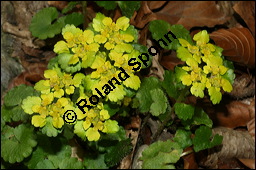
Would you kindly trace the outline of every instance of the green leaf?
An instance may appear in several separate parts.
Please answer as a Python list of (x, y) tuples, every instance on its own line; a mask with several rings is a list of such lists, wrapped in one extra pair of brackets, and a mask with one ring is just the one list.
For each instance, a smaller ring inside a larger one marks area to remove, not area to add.
[(74, 133), (78, 135), (76, 136), (78, 136), (85, 141), (87, 139), (86, 134), (86, 132), (83, 127), (83, 121), (77, 121), (75, 125), (74, 126)]
[[(47, 167), (51, 167), (51, 169), (57, 169), (63, 160), (63, 159), (72, 157), (71, 156), (71, 148), (68, 144), (68, 142), (65, 138), (61, 137), (55, 138), (50, 138), (46, 136), (39, 132), (38, 135), (38, 145), (37, 147), (29, 158), (25, 163), (23, 163), (27, 165), (29, 169), (44, 169), (47, 165)], [(44, 162), (46, 161), (44, 160), (50, 160), (48, 161)], [(45, 163), (46, 165), (43, 164)]]
[(29, 116), (29, 115), (25, 113), (21, 107), (22, 106), (8, 107), (4, 105), (3, 105), (1, 109), (2, 117), (5, 122), (18, 121), (24, 121), (28, 120)]
[(35, 167), (35, 169), (56, 169), (52, 162), (53, 161), (47, 160), (49, 159), (45, 159), (39, 162), (38, 163)]
[(172, 25), (170, 29), (171, 29), (172, 33), (176, 36), (177, 39), (180, 38), (187, 40), (192, 46), (194, 43), (190, 35), (190, 32), (186, 29), (185, 29), (183, 25), (177, 24), (173, 25)]
[(64, 123), (63, 132), (63, 136), (68, 140), (72, 139), (74, 135), (73, 131), (72, 127), (73, 128), (71, 125), (65, 124)]
[(196, 107), (195, 106), (194, 114), (192, 118), (193, 119), (183, 120), (181, 121), (182, 123), (186, 128), (186, 129), (190, 129), (190, 127), (188, 126), (195, 125), (205, 125), (211, 128), (213, 124), (212, 120), (209, 117), (204, 111), (202, 108)]
[(54, 7), (47, 7), (49, 8), (44, 8), (34, 15), (31, 21), (30, 27), (29, 28), (32, 33), (33, 36), (42, 39), (51, 38), (60, 33), (62, 28), (64, 27), (65, 23), (63, 19), (62, 20), (58, 20), (52, 24), (52, 23), (58, 16), (58, 12), (56, 8)]
[(68, 63), (70, 59), (73, 55), (73, 54), (62, 53), (57, 56), (58, 60), (58, 64), (59, 63), (61, 68), (67, 72), (73, 73), (81, 70), (81, 64), (79, 61), (77, 64), (73, 65), (69, 65)]
[(67, 157), (65, 158), (60, 162), (59, 167), (61, 169), (82, 169), (83, 167), (83, 163), (77, 160), (79, 159), (73, 157), (69, 158), (71, 157)]
[(104, 104), (104, 109), (108, 110), (108, 112), (110, 116), (111, 117), (117, 113), (117, 110), (118, 112), (120, 108), (118, 107), (121, 107), (116, 104), (109, 102), (108, 102)]
[(234, 83), (235, 76), (234, 71), (233, 69), (228, 69), (227, 71), (222, 77), (226, 79), (232, 84)]
[(192, 58), (192, 54), (187, 50), (189, 49), (182, 47), (184, 46), (180, 46), (177, 50), (176, 53), (177, 51), (177, 57), (181, 59), (183, 61), (187, 61), (187, 59)]
[(169, 96), (175, 99), (177, 99), (179, 97), (180, 93), (181, 90), (185, 88), (185, 86), (180, 82), (178, 82), (174, 73), (172, 70), (165, 70), (164, 76), (164, 80), (161, 83), (162, 87), (164, 88)]
[(110, 168), (105, 164), (104, 158), (105, 154), (97, 154), (93, 153), (89, 153), (85, 155), (84, 161), (84, 165), (86, 168), (87, 169), (106, 169)]
[(177, 115), (179, 119), (185, 120), (190, 119), (193, 117), (195, 108), (194, 106), (183, 103), (175, 103), (174, 107), (176, 115)]
[(157, 88), (159, 89), (154, 89), (150, 91), (151, 96), (153, 101), (152, 105), (150, 107), (150, 113), (155, 116), (159, 116), (161, 114), (165, 113), (165, 112), (167, 108), (167, 103), (168, 101), (164, 93), (161, 89)]
[(4, 98), (4, 104), (9, 107), (10, 106), (16, 106), (21, 104), (22, 100), (26, 98), (28, 96), (35, 96), (39, 94), (39, 93), (35, 91), (33, 87), (22, 84), (22, 85), (17, 86), (13, 88), (9, 91), (8, 92)]
[[(177, 49), (180, 45), (178, 39), (175, 38), (183, 37), (192, 41), (192, 40), (189, 34), (188, 30), (187, 30), (183, 27), (178, 25), (174, 25), (172, 26), (167, 22), (163, 20), (154, 20), (149, 22), (149, 29), (152, 35), (153, 39), (155, 39), (159, 44), (162, 48), (172, 50), (177, 50)], [(162, 40), (166, 42), (167, 46), (162, 42)], [(171, 31), (172, 35), (168, 32)], [(163, 39), (160, 41), (158, 40)], [(168, 36), (168, 38), (165, 37)], [(175, 35), (174, 37), (172, 36)], [(188, 35), (187, 33), (188, 31)], [(160, 28), (162, 29), (159, 29)], [(168, 40), (169, 39), (171, 40)]]
[(66, 16), (65, 17), (65, 25), (70, 24), (70, 25), (72, 24), (76, 26), (77, 26), (83, 23), (84, 22), (84, 18), (82, 14), (80, 13), (74, 12)]
[(150, 109), (150, 107), (153, 102), (151, 95), (149, 92), (152, 90), (160, 87), (160, 81), (155, 77), (147, 77), (143, 79), (141, 83), (141, 86), (138, 91), (136, 95), (137, 100), (138, 99), (140, 106), (139, 104), (139, 108), (140, 112), (144, 113), (149, 111)]
[(137, 42), (138, 38), (138, 31), (133, 25), (129, 25), (129, 27), (124, 31), (120, 31), (121, 34), (129, 34), (133, 36), (134, 38), (133, 42)]
[(72, 10), (78, 3), (77, 1), (72, 1), (68, 3), (68, 4), (62, 11), (63, 14), (67, 13), (67, 12)]
[(1, 138), (1, 155), (4, 160), (9, 162), (10, 163), (20, 162), (22, 161), (32, 153), (33, 149), (37, 144), (36, 137), (33, 131), (34, 129), (33, 127), (24, 125), (25, 124), (22, 124), (17, 127), (13, 128), (7, 126), (6, 125), (2, 131)]
[[(171, 27), (171, 25), (167, 22), (163, 20), (154, 20), (149, 22), (149, 31), (151, 32), (152, 36), (152, 38), (156, 40), (157, 41), (162, 38), (167, 42), (168, 42), (164, 37), (165, 34), (168, 33)], [(162, 29), (159, 29), (160, 28)]]
[(175, 134), (175, 137), (172, 139), (176, 142), (183, 148), (181, 149), (184, 149), (192, 145), (192, 141), (190, 136), (191, 136), (192, 133), (189, 131), (184, 130), (180, 129), (178, 129)]
[(195, 152), (198, 152), (205, 149), (211, 148), (222, 143), (223, 136), (221, 136), (217, 134), (213, 137), (212, 134), (212, 132), (210, 128), (206, 126), (200, 126), (195, 132), (195, 136), (192, 140), (194, 147)]
[(105, 162), (108, 167), (112, 167), (116, 165), (128, 154), (132, 151), (132, 148), (131, 141), (129, 138), (125, 140), (123, 140), (119, 142), (114, 146), (110, 148), (108, 153), (105, 156)]
[(42, 133), (47, 135), (49, 137), (55, 137), (59, 134), (57, 133), (61, 133), (61, 130), (56, 129), (53, 125), (52, 122), (53, 120), (51, 116), (48, 116), (46, 119), (46, 123), (44, 127), (41, 129)]
[(169, 169), (169, 168), (173, 169), (175, 168), (173, 164), (177, 162), (180, 158), (181, 152), (182, 154), (182, 150), (180, 147), (178, 143), (168, 140), (164, 142), (162, 141), (158, 141), (152, 144), (147, 148), (143, 151), (142, 155), (143, 156), (139, 158), (143, 161), (142, 168), (145, 169)]
[(98, 6), (103, 7), (107, 10), (111, 10), (115, 9), (117, 4), (116, 5), (116, 1), (93, 1), (96, 2)]
[(134, 12), (138, 10), (140, 7), (140, 1), (116, 1), (118, 4), (121, 10), (123, 15), (129, 18), (131, 18), (133, 16)]

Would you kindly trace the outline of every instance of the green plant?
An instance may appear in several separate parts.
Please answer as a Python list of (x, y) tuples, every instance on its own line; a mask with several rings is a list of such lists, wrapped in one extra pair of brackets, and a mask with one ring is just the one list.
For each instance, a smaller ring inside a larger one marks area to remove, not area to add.
[[(220, 90), (228, 92), (232, 91), (232, 86), (235, 76), (233, 72), (233, 68), (232, 63), (224, 59), (221, 53), (222, 49), (210, 43), (208, 33), (204, 30), (193, 36), (193, 43), (188, 31), (184, 29), (181, 25), (173, 25), (161, 20), (150, 21), (149, 29), (152, 33), (152, 37), (157, 41), (162, 48), (176, 50), (178, 58), (185, 62), (184, 66), (176, 66), (174, 71), (165, 71), (163, 82), (154, 77), (144, 78), (142, 81), (141, 87), (137, 93), (135, 100), (140, 111), (157, 117), (163, 122), (152, 138), (154, 142), (165, 127), (173, 126), (177, 128), (174, 138), (170, 141), (162, 142), (158, 141), (149, 146), (142, 154), (141, 160), (143, 161), (142, 168), (155, 167), (151, 164), (154, 159), (154, 165), (159, 165), (156, 167), (169, 168), (174, 168), (175, 163), (182, 157), (181, 150), (193, 145), (193, 150), (196, 152), (221, 144), (222, 136), (216, 135), (213, 137), (211, 132), (212, 122), (206, 113), (200, 108), (189, 104), (185, 104), (184, 100), (187, 95), (191, 94), (197, 97), (203, 98), (207, 87), (210, 99), (214, 105), (221, 101), (222, 94)], [(171, 97), (175, 101), (171, 106), (167, 99)], [(168, 32), (169, 30), (173, 33), (172, 37), (167, 34), (163, 35), (164, 31)], [(163, 102), (162, 104), (155, 104), (155, 100)], [(181, 120), (181, 126), (176, 124)], [(158, 31), (159, 26), (162, 30)]]
[[(129, 24), (129, 17), (141, 6), (137, 2), (101, 1), (95, 1), (98, 5), (108, 10), (113, 10), (118, 6), (124, 15), (115, 21), (101, 13), (97, 13), (92, 22), (83, 30), (77, 27), (84, 22), (83, 15), (79, 13), (65, 14), (81, 2), (70, 2), (62, 12), (65, 16), (59, 17), (56, 8), (46, 8), (38, 12), (32, 20), (30, 29), (33, 35), (42, 39), (51, 38), (60, 33), (64, 37), (54, 45), (54, 52), (58, 55), (51, 59), (44, 73), (45, 79), (36, 83), (34, 87), (23, 85), (18, 86), (12, 89), (6, 94), (2, 108), (1, 122), (2, 132), (1, 145), (2, 167), (11, 168), (19, 163), (26, 168), (32, 169), (37, 168), (78, 168), (111, 168), (118, 164), (132, 149), (131, 140), (127, 137), (118, 117), (129, 117), (131, 112), (136, 109), (141, 113), (145, 114), (146, 118), (153, 116), (161, 121), (161, 125), (152, 138), (154, 142), (142, 153), (143, 168), (174, 168), (181, 156), (185, 154), (182, 150), (193, 145), (193, 150), (197, 152), (221, 144), (222, 137), (218, 135), (212, 136), (211, 130), (213, 123), (203, 109), (183, 102), (188, 95), (194, 95), (198, 97), (206, 97), (205, 92), (207, 91), (213, 104), (220, 103), (222, 95), (221, 91), (231, 92), (234, 78), (232, 63), (225, 60), (221, 53), (222, 49), (209, 43), (209, 34), (205, 31), (198, 32), (192, 39), (188, 31), (181, 25), (173, 25), (161, 20), (156, 20), (149, 23), (149, 29), (153, 39), (157, 41), (161, 48), (177, 51), (177, 57), (186, 63), (182, 66), (176, 66), (175, 70), (165, 70), (163, 82), (155, 77), (147, 77), (141, 78), (140, 71), (149, 67), (153, 56), (158, 53), (153, 53), (144, 46), (138, 43), (138, 30), (133, 26)], [(86, 153), (82, 157), (83, 161), (71, 157), (72, 150), (68, 142), (74, 138)], [(164, 142), (156, 140), (165, 127), (175, 127), (175, 138)], [(56, 19), (53, 25), (51, 22)]]

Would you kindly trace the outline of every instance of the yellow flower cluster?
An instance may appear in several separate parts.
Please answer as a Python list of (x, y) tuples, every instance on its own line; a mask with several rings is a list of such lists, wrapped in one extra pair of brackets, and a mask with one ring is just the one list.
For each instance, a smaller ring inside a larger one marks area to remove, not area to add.
[(222, 97), (220, 90), (222, 89), (227, 92), (232, 92), (232, 87), (231, 82), (225, 76), (229, 68), (223, 65), (222, 52), (221, 48), (209, 43), (209, 37), (208, 32), (204, 30), (196, 34), (192, 39), (196, 41), (196, 45), (193, 45), (184, 39), (178, 39), (181, 45), (177, 50), (177, 56), (183, 61), (185, 61), (187, 66), (183, 66), (182, 68), (177, 67), (176, 71), (180, 80), (181, 80), (184, 85), (188, 86), (192, 85), (190, 90), (192, 94), (198, 97), (204, 97), (204, 89), (207, 88), (210, 96), (211, 101), (215, 104), (219, 103)]
[[(129, 19), (125, 17), (121, 17), (114, 23), (111, 18), (98, 13), (88, 28), (83, 31), (73, 25), (67, 25), (63, 28), (62, 33), (64, 40), (55, 43), (54, 50), (58, 55), (52, 68), (45, 71), (44, 76), (47, 80), (42, 80), (36, 83), (34, 88), (42, 93), (40, 97), (34, 96), (29, 97), (23, 101), (22, 107), (26, 113), (33, 115), (32, 120), (32, 124), (37, 127), (44, 127), (47, 122), (47, 117), (52, 117), (52, 126), (58, 129), (62, 128), (65, 123), (64, 119), (66, 111), (75, 111), (78, 120), (74, 124), (74, 132), (84, 140), (95, 141), (99, 140), (100, 136), (100, 132), (109, 133), (116, 133), (119, 129), (118, 123), (114, 120), (110, 120), (110, 116), (108, 110), (104, 109), (104, 102), (109, 100), (121, 104), (123, 99), (126, 106), (131, 101), (127, 99), (126, 90), (129, 89), (137, 90), (140, 86), (140, 80), (132, 67), (128, 65), (128, 61), (132, 58), (137, 59), (141, 52), (135, 49), (134, 45), (137, 41), (137, 32), (133, 26), (129, 25)], [(90, 96), (99, 94), (100, 92), (102, 99), (95, 104), (91, 97), (90, 103), (86, 103)], [(86, 114), (77, 107), (77, 103), (82, 100), (86, 102), (80, 104), (90, 106), (85, 108)], [(83, 68), (91, 68), (91, 74), (77, 73)], [(124, 78), (124, 74), (129, 75)], [(122, 80), (121, 82), (117, 78)]]
[(63, 115), (66, 110), (70, 110), (74, 109), (73, 105), (74, 105), (70, 99), (62, 96), (73, 94), (75, 87), (79, 87), (82, 81), (85, 76), (81, 73), (77, 73), (74, 77), (70, 74), (60, 72), (57, 68), (56, 70), (52, 69), (53, 70), (45, 70), (44, 76), (48, 80), (41, 80), (37, 82), (34, 88), (42, 93), (40, 97), (30, 96), (24, 100), (23, 99), (22, 107), (26, 113), (31, 114), (35, 113), (32, 118), (32, 124), (36, 127), (41, 127), (45, 126), (46, 122), (46, 117), (50, 115), (53, 119), (52, 125), (56, 128), (61, 128), (64, 124)]

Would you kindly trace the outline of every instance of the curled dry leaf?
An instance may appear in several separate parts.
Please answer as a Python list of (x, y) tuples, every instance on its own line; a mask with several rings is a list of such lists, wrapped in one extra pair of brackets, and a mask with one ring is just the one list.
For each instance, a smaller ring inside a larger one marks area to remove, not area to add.
[(138, 12), (136, 12), (136, 13), (131, 19), (130, 23), (136, 27), (138, 28), (142, 28), (145, 27), (146, 24), (151, 21), (156, 19), (156, 18), (153, 14), (153, 13), (150, 8), (149, 9), (148, 2), (146, 1), (142, 1), (141, 4), (141, 6)]
[(252, 96), (255, 95), (255, 76), (252, 76), (244, 73), (240, 75), (236, 75), (236, 77), (232, 86), (233, 86), (233, 90), (229, 93), (228, 94), (234, 98), (239, 99)]
[(163, 54), (162, 59), (161, 57), (160, 63), (163, 67), (169, 70), (174, 70), (175, 66), (179, 64), (184, 64), (185, 62), (180, 60), (179, 57), (178, 59), (175, 51), (171, 51), (171, 53), (167, 54)]
[(220, 24), (224, 24), (229, 18), (224, 15), (218, 8), (218, 6), (215, 1), (169, 1), (163, 8), (157, 12), (154, 13), (157, 19), (161, 19), (166, 21), (170, 23), (171, 24), (182, 24), (186, 29), (190, 29), (193, 27), (197, 26), (201, 26), (213, 27), (216, 25)]
[(68, 3), (68, 1), (47, 1), (48, 5), (51, 6), (55, 7), (60, 10), (64, 9), (67, 5)]
[[(182, 168), (187, 169), (198, 169), (198, 167), (197, 163), (195, 159), (195, 153), (193, 152), (190, 154), (186, 155), (182, 157), (184, 161), (184, 167)], [(192, 149), (192, 147), (189, 147), (185, 149), (183, 153), (190, 152)]]
[(235, 4), (233, 8), (241, 17), (245, 22), (249, 28), (253, 35), (254, 37), (255, 35), (255, 2), (253, 1), (239, 1), (239, 2)]
[(229, 29), (221, 29), (214, 32), (210, 34), (210, 38), (213, 39), (216, 44), (217, 45), (224, 49), (223, 54), (225, 56), (230, 60), (246, 66), (250, 68), (255, 68), (255, 39), (251, 33), (247, 28), (233, 28)]
[[(182, 24), (186, 29), (190, 29), (196, 26), (203, 26), (214, 27), (215, 25), (224, 24), (229, 18), (225, 16), (225, 14), (220, 11), (218, 5), (213, 1), (167, 1), (169, 2), (161, 1), (153, 2), (147, 1), (143, 1), (140, 9), (137, 14), (130, 23), (139, 28), (143, 28), (147, 23), (153, 20), (158, 19), (164, 20), (172, 24)], [(154, 9), (157, 9), (156, 12), (153, 12)]]
[(44, 70), (46, 70), (46, 65), (41, 63), (33, 63), (35, 64), (31, 64), (30, 67), (23, 72), (18, 76), (13, 79), (10, 83), (8, 89), (10, 89), (21, 84), (31, 85), (31, 86), (33, 85), (40, 80), (44, 79), (43, 73), (44, 75)]
[(218, 111), (216, 114), (216, 115), (218, 119), (218, 125), (228, 127), (233, 128), (241, 126), (246, 126), (249, 121), (253, 118), (252, 115), (251, 111), (254, 106), (255, 108), (255, 104), (247, 104), (240, 101), (233, 101), (231, 102), (225, 106), (227, 112), (223, 111)]
[(210, 168), (218, 168), (218, 162), (225, 162), (225, 160), (229, 160), (233, 158), (250, 159), (255, 159), (255, 143), (248, 132), (246, 131), (240, 131), (222, 127), (218, 127), (213, 129), (213, 134), (218, 134), (223, 136), (223, 140), (222, 144), (213, 148), (209, 149), (208, 150), (207, 158), (203, 160), (203, 159), (199, 161), (199, 165), (202, 166)]

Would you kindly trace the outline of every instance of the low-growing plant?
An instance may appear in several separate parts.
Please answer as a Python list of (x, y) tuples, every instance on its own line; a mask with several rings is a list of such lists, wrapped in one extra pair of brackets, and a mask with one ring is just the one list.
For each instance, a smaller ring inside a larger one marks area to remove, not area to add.
[[(197, 152), (221, 144), (222, 137), (218, 135), (212, 136), (211, 129), (214, 124), (202, 108), (184, 103), (185, 99), (189, 94), (200, 98), (209, 97), (213, 104), (217, 104), (222, 100), (222, 91), (231, 92), (234, 78), (232, 63), (224, 59), (221, 48), (209, 42), (209, 34), (204, 30), (196, 34), (191, 38), (188, 31), (181, 25), (173, 25), (161, 20), (157, 20), (149, 22), (149, 29), (154, 40), (159, 44), (159, 48), (155, 46), (153, 48), (157, 51), (163, 49), (177, 51), (177, 57), (186, 63), (176, 66), (174, 71), (166, 69), (163, 82), (155, 77), (144, 77), (140, 70), (149, 68), (152, 59), (157, 53), (138, 43), (138, 30), (133, 26), (129, 24), (129, 18), (139, 7), (138, 2), (127, 2), (112, 1), (108, 3), (102, 1), (96, 3), (110, 11), (118, 6), (125, 16), (120, 17), (115, 21), (101, 13), (97, 13), (96, 16), (86, 29), (82, 30), (77, 26), (83, 23), (83, 15), (78, 13), (72, 13), (59, 18), (54, 24), (50, 23), (58, 17), (56, 8), (46, 8), (38, 12), (32, 20), (30, 28), (33, 35), (42, 39), (53, 37), (61, 32), (63, 39), (54, 44), (54, 52), (58, 55), (51, 59), (44, 73), (45, 79), (36, 83), (34, 87), (24, 85), (20, 85), (12, 89), (5, 95), (1, 118), (1, 144), (2, 167), (11, 168), (19, 163), (26, 168), (111, 168), (118, 164), (132, 149), (131, 140), (127, 137), (118, 117), (129, 117), (136, 109), (146, 117), (155, 117), (162, 123), (152, 138), (153, 143), (142, 153), (142, 168), (175, 168), (177, 161), (186, 153), (182, 152), (188, 147), (193, 146), (193, 151)], [(74, 157), (71, 158), (71, 147), (68, 142), (73, 139), (77, 140), (86, 153), (81, 157), (82, 161)], [(174, 138), (164, 141), (155, 141), (164, 128), (176, 127)], [(65, 14), (71, 10), (78, 2), (72, 2), (61, 12)], [(128, 3), (133, 7), (131, 12), (127, 7)]]

